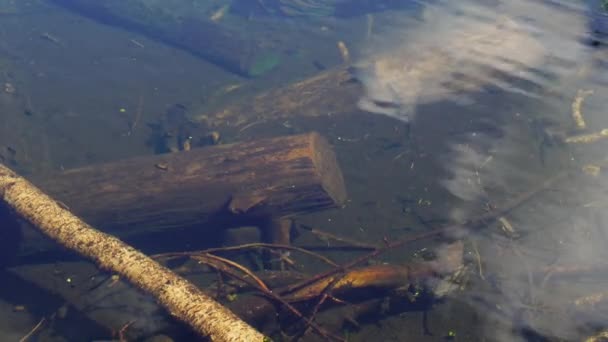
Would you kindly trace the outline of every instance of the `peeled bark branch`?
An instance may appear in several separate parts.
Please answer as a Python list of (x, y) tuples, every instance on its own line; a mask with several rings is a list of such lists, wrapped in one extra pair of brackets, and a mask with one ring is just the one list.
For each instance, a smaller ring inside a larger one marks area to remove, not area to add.
[(226, 308), (222, 306), (185, 279), (178, 276), (139, 251), (110, 235), (98, 231), (84, 222), (26, 180), (0, 163), (0, 195), (3, 201), (19, 215), (30, 222), (46, 235), (66, 247), (94, 261), (102, 268), (118, 274), (139, 288), (155, 297), (160, 305), (164, 307), (174, 316), (185, 322), (201, 335), (209, 337), (213, 341), (264, 341), (265, 337)]

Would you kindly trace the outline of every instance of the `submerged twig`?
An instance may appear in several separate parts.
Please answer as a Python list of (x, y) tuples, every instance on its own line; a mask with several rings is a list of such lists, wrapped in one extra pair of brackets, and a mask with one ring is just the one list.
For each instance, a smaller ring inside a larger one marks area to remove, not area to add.
[(119, 341), (122, 342), (128, 342), (128, 340), (125, 336), (127, 330), (132, 324), (136, 322), (136, 320), (132, 320), (121, 327), (118, 333)]
[(277, 244), (261, 243), (251, 243), (247, 244), (227, 247), (212, 248), (201, 251), (200, 253), (210, 253), (226, 251), (230, 251), (248, 249), (255, 249), (260, 248), (275, 249), (290, 250), (297, 251), (304, 254), (314, 257), (332, 266), (339, 266), (334, 262), (325, 256), (306, 250), (306, 249), (294, 246)]
[(137, 107), (134, 115), (132, 119), (130, 120), (129, 125), (129, 129), (127, 133), (129, 137), (134, 131), (141, 117), (143, 111), (144, 101), (144, 96), (140, 94)]
[(257, 288), (264, 290), (265, 292), (270, 290), (262, 280), (258, 277), (251, 271), (245, 267), (233, 261), (208, 253), (204, 253), (200, 255), (194, 256), (192, 257), (200, 262), (204, 262), (209, 259), (223, 263), (232, 267), (239, 270), (244, 273), (249, 277), (257, 284)]
[(481, 256), (476, 243), (475, 241), (471, 241), (476, 260), (478, 265), (478, 269), (479, 275), (482, 280), (485, 280), (485, 277), (483, 273), (482, 263)]
[(313, 227), (305, 225), (300, 225), (301, 228), (306, 230), (316, 236), (320, 239), (329, 240), (333, 240), (342, 243), (359, 248), (371, 250), (379, 249), (378, 245), (367, 244), (343, 237), (340, 237), (336, 235), (322, 231)]
[(42, 325), (46, 322), (46, 318), (43, 317), (34, 327), (30, 332), (20, 339), (19, 342), (24, 342), (28, 340), (36, 331), (40, 329)]
[(577, 129), (581, 130), (586, 129), (587, 126), (583, 116), (581, 107), (585, 98), (590, 95), (595, 91), (591, 90), (585, 90), (579, 89), (577, 94), (572, 104), (572, 116)]

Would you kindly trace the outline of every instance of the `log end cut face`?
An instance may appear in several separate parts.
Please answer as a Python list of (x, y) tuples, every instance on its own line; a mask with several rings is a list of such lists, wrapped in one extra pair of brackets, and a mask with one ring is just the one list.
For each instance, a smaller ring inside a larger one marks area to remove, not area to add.
[(338, 206), (343, 206), (347, 198), (347, 193), (342, 173), (335, 154), (328, 141), (319, 134), (314, 131), (311, 135), (311, 145), (313, 162), (317, 170), (318, 170), (322, 187)]

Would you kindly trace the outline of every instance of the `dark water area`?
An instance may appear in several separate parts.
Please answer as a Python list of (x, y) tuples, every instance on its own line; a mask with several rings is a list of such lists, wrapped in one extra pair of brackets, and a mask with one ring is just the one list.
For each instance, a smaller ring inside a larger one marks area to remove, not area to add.
[[(190, 195), (156, 193), (151, 197), (174, 196), (176, 201), (148, 214), (146, 224), (115, 223), (129, 215), (118, 211), (101, 218), (93, 214), (108, 201), (86, 198), (99, 184), (66, 179), (70, 170), (139, 158), (168, 156), (263, 139), (318, 132), (334, 151), (347, 191), (347, 200), (337, 207), (291, 216), (290, 243), (345, 265), (379, 247), (382, 251), (356, 267), (408, 267), (410, 276), (351, 292), (336, 292), (332, 305), (321, 309), (314, 321), (326, 331), (350, 341), (579, 341), (607, 331), (606, 204), (607, 83), (606, 16), (602, 1), (581, 2), (528, 0), (499, 1), (237, 0), (0, 0), (0, 162), (52, 194), (59, 179), (87, 203), (61, 203), (96, 226), (147, 254), (188, 252), (265, 241), (269, 238), (253, 226), (268, 219), (229, 221), (220, 216), (178, 225), (181, 209), (177, 203)], [(0, 341), (196, 341), (204, 339), (157, 304), (154, 298), (44, 235), (0, 203)], [(297, 252), (255, 252), (218, 252), (261, 276), (276, 271), (282, 280), (303, 279), (333, 268)], [(184, 257), (160, 262), (233, 309), (256, 293), (210, 267)], [(282, 310), (278, 320), (252, 319), (253, 325), (276, 340), (331, 341)], [(210, 195), (201, 188), (200, 199), (229, 202), (236, 194)], [(309, 318), (318, 299), (297, 306)], [(158, 161), (147, 175), (173, 170)], [(443, 227), (444, 231), (425, 238), (414, 238)], [(408, 241), (395, 248), (382, 249), (399, 240)]]

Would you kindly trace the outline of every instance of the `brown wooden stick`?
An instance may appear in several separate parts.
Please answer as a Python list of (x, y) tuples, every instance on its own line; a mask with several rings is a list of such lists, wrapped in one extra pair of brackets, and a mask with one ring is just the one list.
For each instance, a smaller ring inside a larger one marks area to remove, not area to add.
[(299, 227), (309, 232), (317, 237), (317, 238), (327, 240), (332, 240), (346, 244), (349, 246), (355, 247), (360, 249), (375, 250), (381, 246), (364, 243), (351, 239), (343, 237), (338, 236), (307, 225), (301, 224)]
[(351, 268), (356, 266), (389, 250), (403, 246), (407, 243), (431, 237), (437, 236), (446, 232), (456, 227), (450, 227), (440, 228), (426, 232), (388, 244), (383, 248), (377, 249), (369, 253), (356, 258), (351, 261), (333, 269), (318, 274), (306, 280), (287, 287), (280, 295), (288, 295), (329, 277), (339, 273), (342, 273)]
[(160, 305), (164, 307), (174, 316), (185, 322), (201, 335), (209, 337), (213, 341), (265, 341), (264, 336), (188, 281), (170, 271), (139, 251), (110, 235), (98, 231), (84, 222), (26, 180), (0, 163), (0, 198), (19, 215), (30, 222), (42, 232), (64, 246), (94, 261), (102, 268), (118, 274), (137, 287), (154, 296)]
[(320, 254), (312, 252), (302, 248), (295, 246), (278, 244), (262, 243), (250, 243), (248, 244), (225, 247), (214, 248), (206, 249), (199, 253), (214, 253), (224, 251), (228, 251), (248, 249), (265, 248), (269, 249), (288, 250), (298, 251), (299, 252), (316, 258), (334, 267), (338, 266), (337, 264), (328, 258)]
[(259, 288), (265, 291), (271, 291), (262, 280), (257, 277), (254, 273), (245, 267), (233, 261), (217, 256), (207, 253), (201, 254), (203, 255), (198, 255), (195, 259), (204, 261), (205, 259), (209, 259), (217, 261), (223, 263), (232, 267), (239, 270), (244, 273), (249, 277), (256, 283)]
[(31, 336), (38, 330), (39, 330), (42, 325), (46, 322), (46, 318), (43, 317), (28, 333), (18, 341), (20, 342), (24, 342), (28, 341)]

